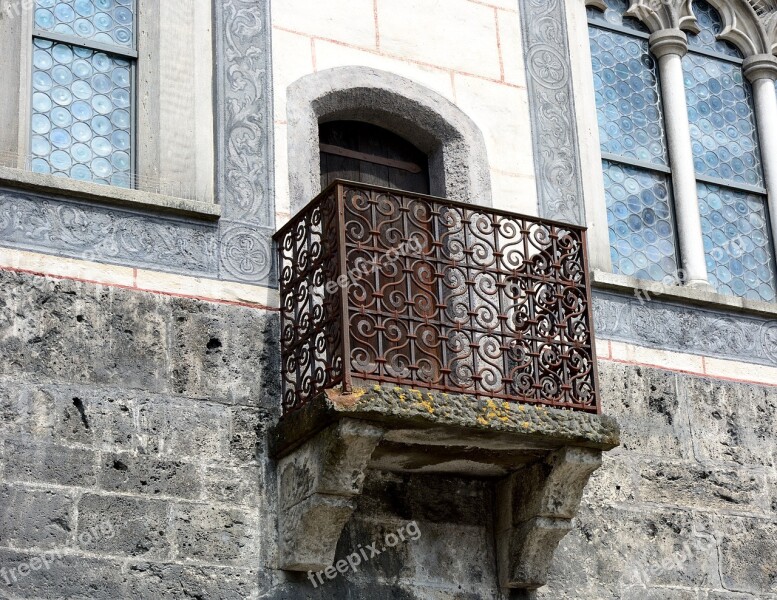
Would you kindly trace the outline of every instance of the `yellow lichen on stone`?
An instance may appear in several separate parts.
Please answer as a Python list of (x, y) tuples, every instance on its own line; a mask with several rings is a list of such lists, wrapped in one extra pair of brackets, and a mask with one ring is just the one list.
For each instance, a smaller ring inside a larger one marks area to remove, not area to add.
[(500, 406), (493, 399), (487, 399), (485, 405), (481, 409), (483, 414), (477, 420), (483, 424), (489, 424), (493, 419), (497, 419), (502, 422), (506, 422), (510, 420), (509, 413), (509, 405), (506, 401)]
[(524, 421), (522, 424), (524, 428), (528, 428), (530, 425), (531, 424), (527, 421)]
[(421, 401), (420, 403), (430, 414), (434, 413), (434, 408), (430, 402), (426, 401)]

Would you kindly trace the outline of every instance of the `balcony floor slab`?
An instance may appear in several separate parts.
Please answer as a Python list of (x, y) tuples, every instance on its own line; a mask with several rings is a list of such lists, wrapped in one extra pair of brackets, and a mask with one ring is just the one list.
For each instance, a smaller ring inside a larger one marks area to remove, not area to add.
[(300, 409), (285, 416), (271, 435), (271, 453), (280, 458), (322, 429), (343, 418), (365, 420), (381, 426), (386, 430), (385, 442), (412, 446), (480, 448), (485, 451), (515, 453), (534, 450), (547, 451), (569, 445), (606, 450), (616, 447), (619, 443), (619, 426), (613, 418), (595, 414), (484, 398), (463, 394), (454, 394), (389, 385), (373, 385), (366, 383), (348, 395), (329, 389)]

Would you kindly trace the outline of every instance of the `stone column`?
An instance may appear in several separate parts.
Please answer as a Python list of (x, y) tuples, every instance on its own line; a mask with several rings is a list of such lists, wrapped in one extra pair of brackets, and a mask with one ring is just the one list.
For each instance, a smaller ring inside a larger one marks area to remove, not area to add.
[(777, 77), (777, 60), (773, 55), (761, 54), (746, 58), (743, 65), (743, 73), (752, 85), (754, 97), (756, 120), (768, 199), (769, 213), (771, 217), (771, 227), (772, 239), (777, 241), (777, 93), (775, 89), (775, 81)]
[(650, 50), (658, 59), (672, 178), (681, 259), (686, 286), (709, 286), (704, 252), (696, 182), (687, 109), (682, 60), (688, 49), (686, 35), (680, 29), (670, 29), (657, 32), (650, 36)]

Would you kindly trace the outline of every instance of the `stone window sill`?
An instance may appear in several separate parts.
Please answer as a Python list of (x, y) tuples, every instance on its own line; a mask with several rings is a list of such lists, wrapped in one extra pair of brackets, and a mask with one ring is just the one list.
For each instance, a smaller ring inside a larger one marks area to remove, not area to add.
[(218, 204), (196, 201), (144, 191), (75, 180), (0, 166), (0, 186), (37, 193), (70, 197), (116, 207), (134, 208), (149, 212), (199, 219), (209, 221), (217, 221), (222, 211)]
[(669, 285), (654, 281), (640, 279), (620, 274), (616, 274), (598, 270), (594, 270), (591, 275), (592, 284), (596, 289), (617, 291), (645, 299), (658, 299), (707, 308), (772, 317), (777, 316), (777, 304), (761, 301), (752, 300), (719, 294), (710, 288), (700, 288)]

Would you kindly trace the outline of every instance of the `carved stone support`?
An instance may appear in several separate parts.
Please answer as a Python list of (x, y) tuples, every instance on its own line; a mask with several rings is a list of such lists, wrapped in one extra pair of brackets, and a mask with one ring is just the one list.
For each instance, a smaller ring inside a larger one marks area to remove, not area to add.
[(556, 548), (561, 540), (572, 529), (572, 521), (577, 511), (586, 484), (590, 476), (601, 464), (601, 450), (573, 447), (564, 447), (550, 454), (544, 461), (533, 464), (506, 477), (497, 484), (496, 544), (500, 582), (503, 587), (535, 589), (546, 583), (548, 571)]
[(350, 395), (328, 390), (285, 417), (272, 431), (270, 451), (278, 461), (280, 505), (280, 569), (299, 571), (320, 571), (332, 566), (339, 537), (352, 514), (367, 468), (396, 473), (437, 474), (467, 478), (490, 478), (497, 496), (495, 530), (500, 576), (505, 587), (532, 589), (543, 585), (556, 547), (570, 529), (588, 478), (601, 463), (601, 452), (619, 445), (619, 427), (613, 419), (597, 414), (502, 402), (472, 396), (376, 385), (369, 389), (358, 387), (359, 381)]
[(383, 435), (383, 430), (368, 423), (346, 419), (328, 427), (279, 461), (279, 492), (280, 565), (282, 569), (299, 571), (322, 570), (333, 563), (338, 539), (355, 506), (354, 500), (361, 492), (367, 465), (374, 450)]

